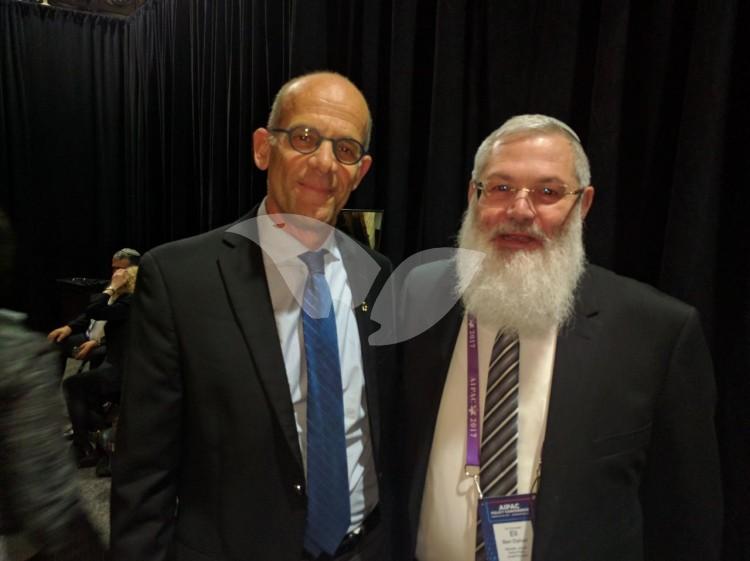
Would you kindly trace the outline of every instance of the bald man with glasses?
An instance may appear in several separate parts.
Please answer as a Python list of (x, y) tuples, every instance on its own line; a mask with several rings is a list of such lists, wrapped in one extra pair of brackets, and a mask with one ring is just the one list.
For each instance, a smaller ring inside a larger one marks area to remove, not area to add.
[[(386, 366), (390, 354), (368, 344), (368, 335), (376, 329), (368, 314), (392, 267), (385, 258), (331, 231), (338, 214), (369, 169), (370, 114), (363, 94), (347, 79), (335, 73), (319, 72), (289, 80), (276, 96), (267, 125), (253, 132), (253, 154), (256, 165), (267, 173), (267, 195), (257, 207), (233, 225), (157, 248), (143, 256), (133, 308), (133, 340), (125, 378), (112, 486), (112, 554), (114, 561), (245, 561), (379, 561), (393, 558), (389, 550), (388, 412), (394, 368)], [(357, 250), (380, 269), (369, 292), (359, 294), (352, 283), (358, 272)]]
[[(460, 251), (456, 259), (424, 265), (412, 271), (407, 281), (406, 316), (420, 316), (437, 297), (428, 287), (455, 286), (462, 300), (435, 326), (404, 344), (403, 430), (403, 558), (421, 561), (481, 561), (485, 559), (563, 561), (719, 560), (722, 517), (722, 500), (714, 419), (715, 391), (712, 367), (696, 310), (654, 289), (586, 262), (582, 238), (582, 224), (594, 201), (588, 160), (576, 133), (561, 121), (542, 115), (524, 115), (512, 118), (487, 137), (478, 149), (468, 191), (468, 206), (459, 235)], [(484, 257), (478, 267), (472, 257)]]

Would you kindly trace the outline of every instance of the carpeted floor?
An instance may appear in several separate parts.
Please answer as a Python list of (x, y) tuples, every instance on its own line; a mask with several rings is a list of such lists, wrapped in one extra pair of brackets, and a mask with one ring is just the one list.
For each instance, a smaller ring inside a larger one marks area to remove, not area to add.
[[(109, 543), (109, 506), (110, 478), (98, 478), (95, 474), (95, 467), (78, 470), (82, 500), (92, 522), (96, 527), (105, 543)], [(75, 374), (81, 365), (80, 360), (68, 359), (65, 372), (65, 377)]]
[(95, 468), (78, 469), (78, 472), (80, 477), (81, 493), (84, 505), (91, 520), (95, 525), (105, 543), (109, 542), (109, 506), (110, 478), (97, 478), (94, 472)]

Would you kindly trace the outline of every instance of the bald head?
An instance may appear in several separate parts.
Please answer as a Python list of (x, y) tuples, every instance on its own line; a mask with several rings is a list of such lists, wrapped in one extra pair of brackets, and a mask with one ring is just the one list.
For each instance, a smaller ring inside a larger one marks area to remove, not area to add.
[[(267, 127), (259, 127), (253, 134), (254, 161), (259, 169), (267, 171), (267, 189), (266, 208), (269, 214), (294, 214), (315, 219), (326, 224), (334, 224), (339, 213), (372, 164), (372, 158), (366, 151), (370, 133), (370, 115), (364, 96), (347, 78), (333, 72), (317, 72), (292, 79), (281, 88), (275, 99)], [(347, 142), (354, 140), (365, 147), (365, 153)], [(315, 144), (299, 148), (299, 139)], [(350, 154), (356, 154), (358, 160), (351, 162)]]
[(372, 122), (369, 108), (363, 94), (349, 79), (335, 72), (319, 71), (293, 78), (282, 86), (275, 97), (268, 120), (268, 128), (282, 128), (287, 125), (286, 119), (295, 113), (302, 98), (313, 96), (328, 100), (332, 106), (336, 105), (354, 107), (355, 111), (352, 116), (361, 122), (362, 140), (365, 150), (369, 149)]

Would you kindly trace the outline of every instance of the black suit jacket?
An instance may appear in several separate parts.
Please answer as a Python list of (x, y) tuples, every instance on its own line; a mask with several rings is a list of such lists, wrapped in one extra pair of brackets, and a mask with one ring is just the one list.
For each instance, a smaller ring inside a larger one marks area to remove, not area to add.
[(105, 338), (103, 342), (106, 346), (107, 361), (114, 365), (120, 365), (123, 359), (128, 339), (128, 321), (130, 313), (131, 294), (122, 294), (112, 304), (108, 305), (110, 295), (103, 293), (98, 293), (93, 295), (85, 311), (68, 324), (73, 333), (84, 333), (89, 327), (91, 320), (100, 320), (107, 321), (104, 330)]
[[(695, 310), (651, 288), (591, 265), (582, 280), (572, 321), (558, 335), (534, 529), (533, 558), (538, 561), (569, 561), (712, 560), (720, 558), (722, 502), (714, 417), (715, 392), (712, 366)], [(446, 375), (464, 310), (459, 304), (437, 325), (404, 345), (404, 455), (404, 558), (413, 558), (423, 490), (435, 424)], [(428, 266), (414, 276), (425, 274), (435, 278), (455, 273), (445, 262)]]
[[(154, 561), (173, 558), (181, 561), (236, 560), (300, 561), (306, 512), (305, 478), (291, 400), (260, 248), (247, 238), (224, 228), (156, 248), (142, 257), (131, 319), (132, 344), (127, 358), (112, 487), (112, 552), (114, 561)], [(365, 301), (355, 312), (360, 333), (367, 403), (383, 512), (388, 513), (389, 482), (385, 478), (387, 460), (382, 450), (386, 421), (386, 403), (393, 403), (389, 378), (394, 372), (381, 367), (388, 354), (367, 344), (367, 336), (378, 327), (368, 319), (375, 296), (390, 272), (390, 265), (384, 257), (370, 253), (382, 269)], [(361, 271), (352, 269), (348, 246), (339, 244), (351, 286)]]

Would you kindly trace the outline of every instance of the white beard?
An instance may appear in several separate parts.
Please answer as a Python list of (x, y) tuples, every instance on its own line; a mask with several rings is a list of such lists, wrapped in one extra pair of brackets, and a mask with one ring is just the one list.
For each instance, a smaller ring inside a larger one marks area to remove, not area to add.
[[(465, 213), (459, 235), (459, 248), (483, 252), (486, 256), (474, 275), (474, 269), (460, 251), (457, 257), (458, 291), (468, 312), (472, 314), (483, 324), (495, 330), (524, 335), (539, 335), (564, 325), (572, 314), (577, 286), (586, 264), (582, 235), (581, 204), (577, 203), (559, 235), (552, 239), (545, 236), (538, 227), (499, 226), (488, 232), (482, 231), (476, 219), (476, 202), (474, 199)], [(532, 251), (498, 251), (490, 241), (495, 234), (512, 231), (532, 234), (544, 241), (544, 248)]]

